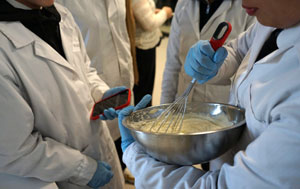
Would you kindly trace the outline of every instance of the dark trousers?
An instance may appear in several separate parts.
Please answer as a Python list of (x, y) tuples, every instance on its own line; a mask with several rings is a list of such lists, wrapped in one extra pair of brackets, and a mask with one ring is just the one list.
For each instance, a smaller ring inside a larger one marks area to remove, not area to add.
[[(134, 86), (133, 90), (134, 94), (135, 105), (147, 94), (148, 94), (152, 95), (154, 84), (155, 73), (156, 53), (156, 47), (150, 49), (144, 50), (137, 48), (136, 49), (136, 54), (137, 64), (139, 75), (139, 80), (138, 84)], [(147, 105), (151, 107), (151, 102)]]

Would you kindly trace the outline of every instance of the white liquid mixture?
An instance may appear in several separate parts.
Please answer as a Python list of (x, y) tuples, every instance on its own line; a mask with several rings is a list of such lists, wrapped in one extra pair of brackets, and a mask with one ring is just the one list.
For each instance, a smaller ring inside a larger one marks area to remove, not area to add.
[(199, 114), (191, 113), (187, 113), (189, 114), (185, 114), (180, 131), (179, 130), (179, 126), (173, 124), (175, 123), (170, 121), (172, 120), (166, 120), (166, 121), (160, 128), (159, 124), (153, 126), (154, 122), (155, 124), (156, 119), (153, 119), (144, 121), (136, 122), (131, 125), (131, 127), (147, 132), (160, 133), (196, 133), (200, 132), (213, 131), (227, 127), (234, 125), (232, 124), (234, 123), (230, 122), (226, 116), (219, 116), (216, 118), (212, 118), (208, 116)]

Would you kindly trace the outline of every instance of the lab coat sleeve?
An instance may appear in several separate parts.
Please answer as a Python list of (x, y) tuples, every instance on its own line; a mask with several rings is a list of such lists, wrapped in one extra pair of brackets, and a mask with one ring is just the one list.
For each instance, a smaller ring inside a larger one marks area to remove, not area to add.
[[(14, 175), (22, 177), (32, 177), (47, 182), (53, 182), (67, 180), (79, 185), (86, 185), (93, 175), (97, 166), (97, 162), (81, 153), (80, 151), (73, 149), (46, 136), (42, 136), (39, 132), (34, 129), (35, 119), (29, 103), (25, 100), (26, 96), (22, 91), (16, 82), (18, 79), (12, 74), (8, 68), (2, 66), (0, 73), (0, 118), (1, 122), (0, 127), (0, 172), (2, 173)], [(1, 57), (0, 55), (0, 61), (5, 61)]]
[[(180, 38), (180, 27), (178, 21), (179, 16), (180, 12), (179, 7), (183, 7), (177, 4), (174, 17), (172, 19), (171, 29), (168, 42), (167, 51), (167, 58), (163, 74), (162, 89), (160, 104), (170, 103), (174, 101), (176, 97), (177, 91), (179, 74), (181, 70), (182, 65), (179, 58)], [(182, 2), (177, 2), (180, 3)]]
[(299, 188), (300, 171), (299, 157), (300, 153), (299, 147), (300, 145), (300, 133), (299, 120), (300, 114), (299, 110), (300, 106), (299, 101), (300, 101), (299, 92), (289, 96), (288, 100), (285, 100), (270, 111), (270, 115), (273, 119), (266, 130), (255, 140), (247, 146), (246, 151), (240, 151), (235, 155), (233, 165), (224, 164), (219, 171), (207, 172), (205, 173), (191, 166), (180, 166), (170, 165), (157, 161), (146, 154), (142, 147), (138, 144), (134, 143), (127, 148), (124, 154), (123, 159), (129, 169), (135, 177), (136, 181), (135, 184), (137, 188), (199, 188), (203, 189), (208, 188), (217, 188), (222, 189), (228, 188), (232, 189), (239, 188)]
[(183, 166), (171, 165), (163, 163), (152, 158), (148, 155), (138, 143), (134, 142), (128, 147), (124, 153), (123, 160), (128, 167), (135, 178), (135, 184), (136, 188), (144, 189), (151, 188), (185, 188), (189, 189), (202, 187), (215, 188), (215, 184), (210, 184), (215, 182), (215, 178), (218, 174), (218, 171), (205, 173), (205, 172), (192, 166)]
[(97, 70), (91, 66), (91, 64), (90, 60), (86, 51), (85, 44), (79, 28), (74, 21), (75, 28), (77, 33), (78, 33), (78, 37), (80, 42), (80, 47), (84, 57), (84, 61), (83, 63), (85, 67), (84, 69), (86, 72), (87, 79), (91, 92), (93, 98), (96, 102), (100, 100), (105, 92), (106, 91), (110, 88), (109, 87), (99, 76), (98, 77)]
[(216, 76), (211, 80), (207, 83), (224, 84), (229, 84), (227, 83), (222, 83), (225, 81), (230, 81), (230, 78), (234, 75), (238, 68), (240, 64), (248, 52), (251, 46), (252, 46), (252, 42), (256, 33), (256, 27), (258, 26), (257, 24), (253, 24), (252, 26), (248, 28), (245, 32), (241, 33), (237, 38), (230, 41), (223, 46), (228, 50), (228, 55), (218, 72)]

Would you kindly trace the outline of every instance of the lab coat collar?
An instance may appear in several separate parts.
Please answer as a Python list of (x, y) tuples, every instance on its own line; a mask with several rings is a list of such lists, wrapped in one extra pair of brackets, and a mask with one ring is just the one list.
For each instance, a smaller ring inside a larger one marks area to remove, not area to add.
[(67, 59), (67, 60), (62, 57), (59, 53), (47, 44), (48, 45), (42, 44), (46, 42), (42, 41), (35, 41), (35, 45), (34, 46), (36, 55), (55, 62), (56, 63), (61, 65), (76, 73), (72, 65), (73, 59), (72, 53), (73, 49), (73, 41), (74, 31), (73, 26), (68, 25), (70, 24), (65, 24), (67, 17), (68, 13), (64, 7), (58, 4), (54, 4), (56, 8), (60, 14), (61, 18), (60, 25), (60, 30), (62, 43), (65, 55)]
[[(252, 43), (250, 56), (249, 59), (248, 67), (248, 71), (251, 70), (252, 66), (253, 66), (260, 51), (264, 43), (268, 37), (275, 29), (276, 28), (268, 27), (264, 26), (257, 22), (257, 23), (255, 26), (258, 31), (259, 29), (259, 34), (255, 34), (257, 35), (254, 39)], [(264, 62), (265, 58), (269, 56), (268, 54), (267, 56), (266, 56), (257, 62), (257, 63)]]
[[(17, 22), (0, 22), (0, 30), (13, 44), (17, 49), (28, 45), (34, 42), (35, 39), (34, 38), (35, 35), (23, 26), (20, 22), (16, 21)], [(22, 33), (22, 35), (19, 34)]]
[(73, 30), (70, 26), (66, 26), (66, 24), (64, 24), (67, 14), (66, 10), (61, 6), (55, 6), (61, 15), (61, 19), (60, 26), (64, 50), (68, 61), (67, 61), (57, 52), (49, 45), (29, 30), (19, 22), (0, 22), (0, 30), (12, 43), (15, 47), (17, 49), (24, 47), (31, 44), (33, 45), (35, 55), (50, 60), (67, 68), (75, 72), (70, 63), (68, 62), (72, 62), (72, 56), (70, 50), (72, 51), (73, 47), (71, 46), (73, 41)]
[[(186, 7), (186, 9), (190, 10), (188, 13), (189, 20), (190, 20), (193, 27), (194, 33), (196, 34), (197, 38), (200, 38), (199, 23), (200, 16), (199, 4), (199, 0), (191, 0), (196, 2), (194, 3), (187, 3), (188, 5), (193, 7)], [(211, 26), (214, 20), (224, 12), (226, 12), (232, 5), (232, 1), (234, 0), (224, 0), (220, 6), (212, 16), (207, 22), (204, 26), (201, 31), (201, 33), (204, 33), (208, 31)]]
[(59, 13), (61, 17), (61, 19), (60, 23), (63, 23), (66, 19), (68, 13), (65, 7), (61, 6), (60, 4), (54, 3), (55, 8), (56, 8)]
[(300, 23), (298, 23), (298, 24), (290, 28), (284, 29), (279, 35), (277, 39), (277, 44), (279, 49), (284, 48), (286, 48), (285, 49), (295, 45), (295, 44), (299, 44), (300, 38)]
[[(21, 48), (28, 45), (32, 43), (37, 39), (36, 36), (19, 22), (15, 21), (17, 22), (0, 22), (0, 32), (1, 32), (12, 42), (16, 49), (17, 48)], [(66, 10), (61, 8), (61, 6), (56, 6), (57, 9), (59, 9), (59, 14), (60, 12), (61, 18), (60, 25), (65, 21), (67, 13)], [(21, 33), (22, 33), (22, 35), (18, 35)]]
[(251, 57), (250, 55), (248, 69), (251, 69), (254, 63), (257, 64), (271, 63), (270, 58), (275, 57), (280, 54), (284, 52), (288, 49), (292, 47), (300, 41), (300, 31), (299, 33), (300, 28), (300, 24), (297, 25), (293, 27), (285, 29), (281, 32), (277, 38), (277, 43), (278, 49), (275, 51), (266, 56), (260, 60), (256, 62), (255, 61), (262, 47), (266, 40), (270, 35), (276, 28), (271, 27), (267, 27), (260, 24), (258, 24), (262, 29), (260, 30), (259, 35), (253, 42), (253, 45), (255, 45), (255, 48), (252, 48)]
[[(232, 1), (234, 0), (224, 0), (221, 4), (219, 8), (216, 11), (209, 19), (205, 25), (203, 27), (201, 31), (201, 33), (203, 33), (207, 32), (207, 29), (208, 31), (210, 27), (211, 29), (211, 26), (215, 19), (220, 15), (225, 12), (227, 12), (227, 11), (232, 5)], [(199, 5), (198, 8), (199, 10)]]

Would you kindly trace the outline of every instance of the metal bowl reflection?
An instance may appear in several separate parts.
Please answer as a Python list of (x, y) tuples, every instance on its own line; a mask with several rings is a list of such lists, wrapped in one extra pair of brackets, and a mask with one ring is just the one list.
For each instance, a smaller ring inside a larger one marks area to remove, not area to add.
[(167, 104), (158, 106), (154, 106), (134, 112), (123, 120), (123, 123), (131, 132), (136, 141), (143, 146), (148, 154), (156, 159), (170, 164), (185, 165), (192, 165), (206, 162), (216, 158), (224, 153), (232, 147), (238, 140), (241, 134), (245, 124), (244, 110), (235, 106), (225, 104), (213, 103), (188, 103), (186, 113), (197, 113), (204, 114), (213, 119), (218, 119), (219, 116), (225, 116), (232, 124), (232, 125), (218, 130), (184, 134), (172, 134), (149, 132), (142, 131), (132, 127), (132, 123), (152, 119), (158, 117), (162, 111), (168, 107)]

